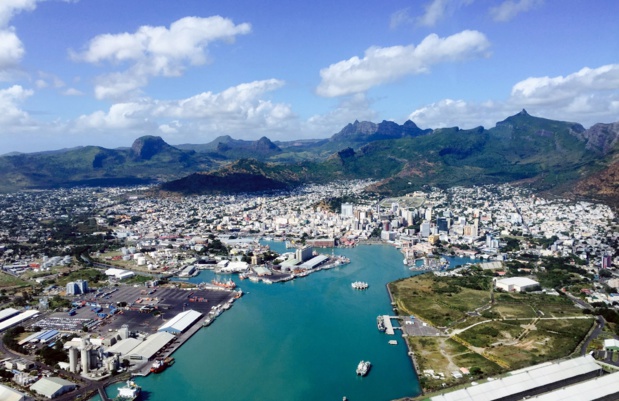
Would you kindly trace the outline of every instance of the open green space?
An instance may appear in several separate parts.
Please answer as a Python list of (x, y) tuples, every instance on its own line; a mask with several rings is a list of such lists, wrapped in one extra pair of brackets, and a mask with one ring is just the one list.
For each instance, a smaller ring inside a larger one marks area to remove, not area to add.
[(0, 288), (7, 288), (16, 287), (27, 286), (30, 284), (29, 283), (19, 278), (13, 276), (9, 274), (2, 272), (0, 272)]

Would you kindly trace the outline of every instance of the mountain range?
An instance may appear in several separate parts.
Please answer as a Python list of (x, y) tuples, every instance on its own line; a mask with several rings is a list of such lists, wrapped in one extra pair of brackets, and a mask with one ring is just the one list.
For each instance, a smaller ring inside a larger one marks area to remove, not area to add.
[(227, 136), (221, 136), (206, 144), (169, 145), (159, 137), (147, 136), (136, 139), (131, 148), (109, 149), (93, 146), (27, 154), (0, 155), (0, 190), (7, 191), (25, 188), (45, 188), (80, 185), (117, 185), (159, 182), (163, 190), (187, 194), (259, 191), (288, 188), (307, 182), (325, 182), (342, 179), (370, 178), (378, 182), (370, 189), (383, 194), (400, 194), (426, 186), (475, 185), (510, 182), (525, 183), (535, 189), (575, 196), (592, 197), (619, 204), (619, 123), (595, 125), (588, 129), (577, 123), (551, 120), (533, 116), (524, 110), (499, 122), (491, 129), (480, 127), (465, 130), (458, 128), (422, 129), (410, 120), (401, 125), (387, 120), (380, 123), (354, 121), (327, 139), (271, 142), (266, 136), (254, 141), (237, 140)]

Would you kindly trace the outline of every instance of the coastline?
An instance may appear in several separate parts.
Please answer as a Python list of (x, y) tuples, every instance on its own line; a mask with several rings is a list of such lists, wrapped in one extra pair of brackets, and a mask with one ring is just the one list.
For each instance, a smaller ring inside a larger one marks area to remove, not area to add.
[[(408, 341), (407, 337), (403, 337), (408, 351), (407, 355), (410, 357), (411, 363), (416, 376), (419, 380), (419, 368), (416, 359), (414, 351), (411, 347), (410, 343)], [(399, 310), (397, 310), (392, 293), (391, 292), (389, 286), (392, 283), (388, 283), (385, 285), (390, 299), (390, 304), (394, 310), (396, 310), (399, 316)], [(421, 393), (418, 395), (424, 395), (423, 388), (420, 386)], [(406, 399), (408, 398), (403, 398)]]

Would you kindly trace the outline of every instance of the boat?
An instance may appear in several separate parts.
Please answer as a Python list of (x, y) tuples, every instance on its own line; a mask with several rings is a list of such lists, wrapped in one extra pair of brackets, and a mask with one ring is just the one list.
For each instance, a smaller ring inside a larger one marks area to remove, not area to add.
[(134, 381), (128, 380), (125, 386), (118, 388), (118, 396), (113, 401), (132, 401), (136, 400), (139, 396), (141, 392), (141, 387), (137, 385)]
[(175, 361), (174, 357), (167, 357), (164, 359), (164, 363), (168, 366), (169, 366), (173, 365)]
[(370, 285), (366, 282), (356, 281), (352, 283), (351, 284), (352, 288), (355, 289), (360, 290), (364, 290), (368, 288), (369, 286)]
[(379, 331), (383, 332), (387, 329), (386, 328), (384, 321), (384, 317), (381, 315), (380, 314), (377, 318), (377, 326)]
[(214, 278), (211, 282), (213, 285), (224, 288), (229, 289), (233, 289), (237, 286), (236, 285), (233, 280), (223, 281), (219, 281), (215, 279)]
[(397, 340), (390, 340), (387, 342), (391, 345), (396, 345), (398, 344)]
[(368, 361), (363, 361), (363, 360), (359, 362), (359, 363), (356, 370), (357, 375), (362, 376), (363, 376), (367, 375), (370, 369), (371, 365), (372, 364)]
[(162, 360), (160, 359), (156, 359), (151, 366), (150, 371), (150, 372), (155, 373), (159, 373), (163, 371), (167, 367), (166, 363)]

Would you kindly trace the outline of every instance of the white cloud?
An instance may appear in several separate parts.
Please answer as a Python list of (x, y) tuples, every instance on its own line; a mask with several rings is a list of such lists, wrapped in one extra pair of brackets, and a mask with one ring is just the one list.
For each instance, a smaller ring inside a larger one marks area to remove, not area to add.
[(408, 8), (400, 10), (393, 13), (390, 18), (390, 29), (394, 29), (402, 25), (407, 25), (413, 23), (414, 19), (409, 15), (410, 9)]
[(510, 20), (516, 17), (517, 15), (535, 8), (543, 4), (543, 0), (507, 0), (499, 5), (490, 9), (490, 14), (495, 21), (500, 22), (505, 22)]
[(19, 104), (32, 95), (34, 91), (25, 89), (19, 85), (14, 85), (8, 88), (0, 90), (0, 123), (4, 125), (7, 128), (18, 128), (29, 124), (30, 116), (18, 106)]
[(13, 16), (17, 14), (22, 11), (31, 11), (35, 9), (37, 0), (2, 0), (0, 3), (0, 27), (6, 27)]
[(421, 26), (426, 26), (428, 27), (435, 26), (437, 22), (454, 13), (459, 8), (471, 4), (473, 0), (432, 0), (424, 6), (425, 13), (417, 19), (417, 24)]
[(205, 64), (208, 60), (207, 49), (209, 44), (216, 41), (233, 42), (238, 35), (248, 34), (252, 27), (246, 23), (235, 25), (231, 20), (218, 16), (208, 18), (186, 17), (173, 22), (169, 28), (161, 26), (142, 26), (134, 33), (104, 34), (91, 39), (86, 49), (82, 53), (71, 52), (71, 56), (74, 60), (97, 64), (106, 62), (116, 66), (129, 65), (125, 71), (115, 73), (99, 77), (95, 93), (98, 98), (119, 98), (128, 93), (131, 94), (148, 83), (149, 77), (162, 76), (172, 77), (182, 75), (186, 67)]
[(304, 132), (306, 137), (313, 138), (319, 138), (339, 132), (344, 126), (356, 120), (365, 121), (372, 121), (377, 117), (377, 113), (371, 108), (371, 103), (364, 94), (360, 93), (345, 98), (331, 111), (325, 114), (319, 114), (311, 116), (307, 121), (303, 123), (303, 129), (300, 131)]
[(394, 81), (407, 75), (427, 73), (433, 65), (487, 55), (487, 50), (490, 44), (484, 34), (477, 31), (466, 30), (442, 39), (435, 34), (428, 35), (419, 45), (397, 46), (383, 48), (379, 47), (372, 47), (366, 50), (363, 58), (355, 57), (333, 64), (319, 71), (322, 79), (317, 89), (317, 93), (322, 96), (331, 97), (363, 92), (374, 86)]
[(13, 28), (8, 28), (0, 31), (0, 71), (3, 71), (15, 68), (21, 60), (25, 52), (24, 48), (22, 43), (15, 33)]
[(433, 128), (459, 125), (466, 128), (482, 125), (487, 128), (524, 108), (531, 114), (557, 120), (578, 122), (588, 127), (598, 122), (612, 122), (619, 121), (619, 63), (595, 68), (584, 68), (579, 71), (565, 76), (547, 77), (530, 77), (515, 84), (505, 100), (496, 100), (483, 103), (468, 102), (464, 100), (445, 99), (420, 108), (412, 112), (409, 118), (420, 125)]
[(184, 99), (173, 101), (164, 101), (146, 98), (130, 102), (116, 103), (107, 112), (101, 111), (79, 117), (75, 124), (75, 130), (80, 131), (87, 129), (111, 130), (129, 130), (149, 132), (159, 131), (166, 134), (194, 134), (202, 132), (221, 134), (242, 134), (245, 130), (250, 135), (259, 132), (265, 134), (282, 130), (296, 119), (289, 105), (271, 102), (262, 98), (267, 93), (278, 89), (285, 85), (283, 81), (271, 79), (241, 84), (227, 89), (219, 93), (206, 92)]
[(66, 90), (62, 92), (63, 95), (68, 96), (83, 96), (84, 94), (84, 93), (77, 89), (73, 88), (67, 88)]

